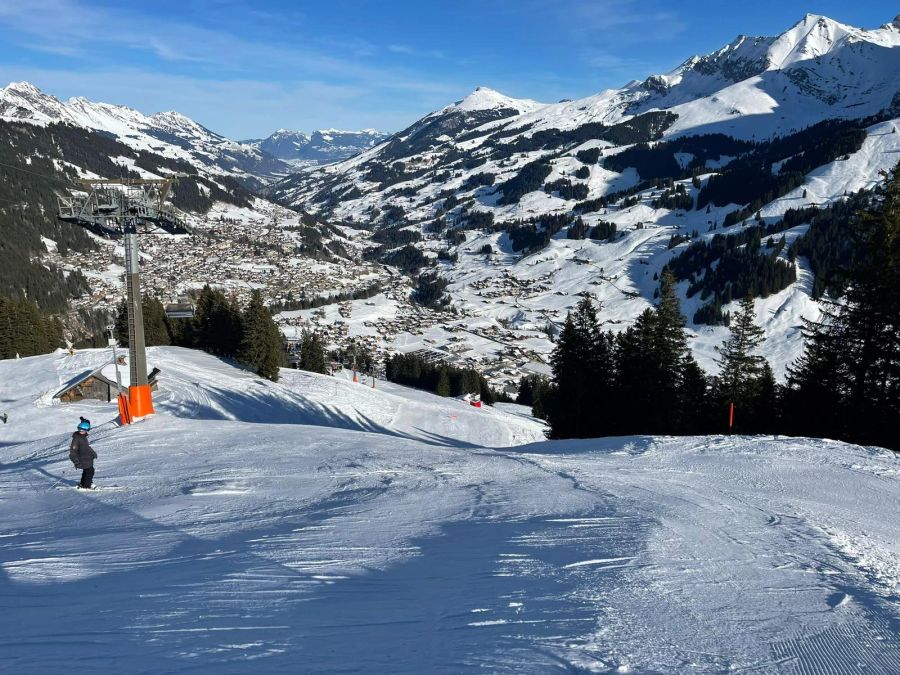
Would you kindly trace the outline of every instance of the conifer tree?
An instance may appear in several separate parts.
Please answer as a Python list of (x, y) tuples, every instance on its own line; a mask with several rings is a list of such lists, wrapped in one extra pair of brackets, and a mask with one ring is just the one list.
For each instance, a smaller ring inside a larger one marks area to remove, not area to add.
[(788, 394), (790, 423), (804, 433), (813, 433), (821, 421), (830, 437), (900, 448), (896, 431), (900, 426), (900, 169), (896, 169), (887, 179), (879, 202), (852, 222), (851, 233), (861, 253), (853, 268), (847, 271), (849, 285), (842, 301), (828, 307), (821, 322), (806, 326), (807, 346), (803, 356), (790, 373)]
[(692, 435), (710, 433), (710, 409), (708, 377), (693, 358), (689, 356), (684, 365), (680, 395), (681, 401), (680, 409), (681, 417), (678, 432)]
[(520, 379), (519, 391), (515, 402), (522, 405), (527, 405), (531, 407), (532, 411), (532, 415), (540, 419), (546, 419), (546, 413), (543, 400), (548, 384), (545, 378), (538, 375), (530, 375)]
[(229, 300), (221, 291), (211, 289), (207, 284), (200, 292), (197, 302), (194, 321), (195, 325), (196, 347), (213, 354), (235, 357), (242, 343), (242, 326), (240, 310), (234, 297)]
[(616, 337), (616, 373), (614, 404), (615, 408), (615, 430), (617, 434), (652, 433), (653, 409), (656, 403), (656, 369), (653, 362), (654, 342), (656, 315), (653, 310), (647, 309), (638, 316), (633, 325)]
[[(720, 355), (717, 362), (721, 369), (720, 374), (716, 380), (716, 398), (720, 407), (734, 404), (737, 418), (751, 413), (758, 380), (767, 364), (764, 357), (754, 353), (764, 339), (763, 330), (755, 323), (754, 298), (748, 294), (741, 302), (739, 310), (731, 319), (729, 336), (716, 350)], [(724, 409), (721, 413), (725, 420)]]
[(251, 299), (244, 311), (241, 318), (243, 329), (239, 355), (239, 359), (261, 376), (277, 382), (283, 352), (281, 334), (274, 322), (268, 309), (264, 304), (259, 290), (254, 290)]
[(304, 333), (301, 340), (299, 368), (307, 371), (325, 374), (327, 371), (326, 359), (324, 347), (318, 335), (314, 332), (309, 331)]
[(165, 308), (159, 299), (145, 296), (142, 299), (145, 339), (146, 346), (171, 345), (171, 335), (168, 320), (165, 314)]
[(446, 368), (441, 368), (440, 370), (439, 377), (435, 392), (439, 396), (446, 397), (450, 395), (450, 381), (449, 374)]
[(781, 388), (776, 381), (769, 362), (764, 362), (759, 375), (754, 383), (748, 421), (750, 430), (754, 433), (778, 433), (781, 422)]
[(683, 410), (686, 403), (683, 390), (685, 366), (693, 360), (688, 347), (685, 329), (685, 318), (681, 311), (676, 288), (676, 281), (670, 269), (665, 268), (660, 279), (661, 297), (655, 311), (655, 321), (653, 327), (653, 345), (651, 362), (655, 381), (653, 401), (648, 412), (652, 428), (664, 433), (675, 433), (685, 425)]
[(557, 438), (598, 436), (608, 432), (608, 421), (611, 408), (611, 392), (613, 380), (612, 338), (599, 330), (596, 311), (591, 300), (585, 297), (567, 318), (551, 358), (553, 370), (553, 386), (547, 389), (542, 401), (551, 427), (551, 436)]
[[(172, 344), (171, 330), (162, 304), (156, 297), (142, 296), (143, 321), (146, 346), (162, 346)], [(124, 347), (129, 347), (127, 302), (123, 300), (118, 304), (114, 328), (114, 333), (120, 345)]]
[(127, 348), (130, 343), (129, 339), (127, 315), (127, 303), (124, 299), (118, 304), (114, 327), (114, 336), (120, 345)]
[(0, 296), (0, 359), (31, 356), (48, 353), (60, 346), (62, 341), (62, 326), (57, 319), (44, 315), (32, 301), (7, 298)]

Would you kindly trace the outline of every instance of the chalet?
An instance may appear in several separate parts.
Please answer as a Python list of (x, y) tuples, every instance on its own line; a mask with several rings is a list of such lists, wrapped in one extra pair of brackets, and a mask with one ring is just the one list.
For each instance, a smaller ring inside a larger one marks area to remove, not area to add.
[[(97, 400), (111, 402), (118, 394), (118, 388), (116, 376), (116, 363), (112, 359), (93, 371), (86, 371), (74, 377), (61, 388), (53, 397), (64, 403), (70, 403), (85, 400)], [(119, 368), (119, 376), (124, 390), (129, 386), (130, 375), (128, 366), (124, 364), (124, 359), (120, 359)], [(154, 368), (148, 376), (148, 380), (152, 391), (158, 390), (157, 376), (160, 372), (160, 368)]]

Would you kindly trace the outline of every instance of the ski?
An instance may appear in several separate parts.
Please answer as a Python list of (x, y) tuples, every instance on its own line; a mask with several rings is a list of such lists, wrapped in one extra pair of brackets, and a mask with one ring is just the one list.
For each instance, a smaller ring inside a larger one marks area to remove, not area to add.
[(90, 488), (82, 488), (76, 485), (77, 486), (60, 486), (53, 489), (62, 490), (68, 490), (68, 489), (87, 492), (114, 491), (123, 491), (127, 487), (123, 486), (114, 485), (110, 486), (97, 486)]

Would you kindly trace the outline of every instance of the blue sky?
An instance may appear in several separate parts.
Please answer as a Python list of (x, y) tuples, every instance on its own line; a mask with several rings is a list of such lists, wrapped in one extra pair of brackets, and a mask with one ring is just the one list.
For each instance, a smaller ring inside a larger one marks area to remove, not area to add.
[(484, 85), (512, 96), (547, 101), (580, 97), (673, 68), (692, 54), (709, 53), (740, 34), (773, 35), (781, 32), (810, 12), (862, 27), (875, 27), (891, 20), (900, 10), (898, 3), (878, 0), (809, 2), (705, 0), (670, 2), (655, 0), (337, 0), (323, 1), (205, 0), (105, 1), (73, 0), (0, 0), (0, 81), (27, 80), (62, 99), (74, 96), (128, 105), (147, 113), (174, 109), (231, 138), (263, 136), (280, 127), (307, 130), (324, 127), (398, 129)]

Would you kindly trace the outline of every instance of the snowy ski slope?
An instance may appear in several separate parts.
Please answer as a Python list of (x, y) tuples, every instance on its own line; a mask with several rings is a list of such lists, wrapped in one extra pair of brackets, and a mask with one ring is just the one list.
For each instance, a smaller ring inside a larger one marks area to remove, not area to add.
[[(149, 362), (162, 368), (156, 416), (130, 428), (115, 427), (109, 403), (53, 404), (48, 397), (73, 376), (106, 360), (102, 350), (0, 362), (0, 409), (11, 417), (0, 430), (0, 670), (11, 672), (392, 672), (695, 672), (888, 673), (900, 671), (900, 515), (897, 458), (887, 451), (819, 440), (780, 438), (619, 438), (565, 442), (541, 442), (542, 427), (517, 406), (477, 410), (458, 402), (378, 382), (375, 389), (343, 379), (286, 371), (275, 386), (209, 355), (177, 348), (150, 349)], [(74, 476), (64, 448), (79, 413), (93, 420), (99, 485), (124, 488), (81, 494), (70, 487)]]

